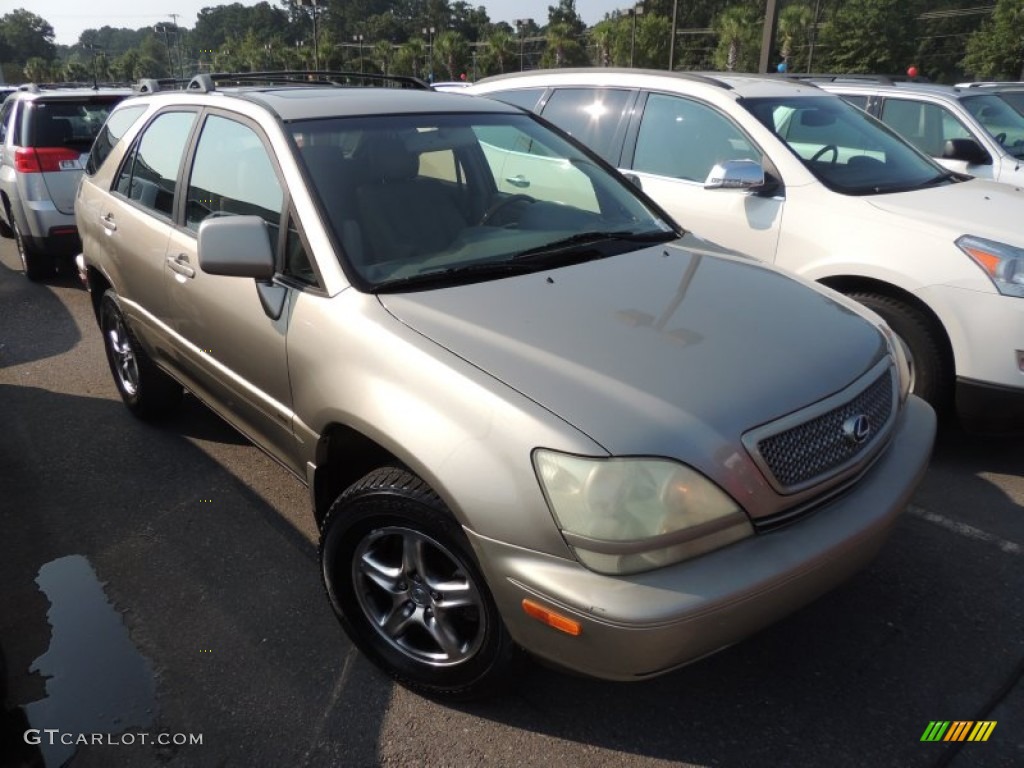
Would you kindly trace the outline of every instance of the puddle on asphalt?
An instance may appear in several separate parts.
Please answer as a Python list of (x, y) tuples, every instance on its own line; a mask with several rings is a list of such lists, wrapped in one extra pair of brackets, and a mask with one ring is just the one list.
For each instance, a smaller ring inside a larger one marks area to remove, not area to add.
[[(49, 599), (51, 606), (47, 615), (51, 630), (49, 650), (34, 661), (29, 671), (46, 676), (46, 698), (23, 706), (31, 727), (39, 729), (58, 729), (67, 742), (82, 734), (121, 733), (131, 728), (144, 728), (152, 724), (156, 712), (155, 683), (151, 664), (134, 646), (120, 615), (109, 601), (90, 563), (84, 556), (70, 555), (41, 566), (36, 582)], [(62, 744), (58, 737), (52, 746), (44, 736), (40, 746), (47, 768), (63, 765), (76, 751), (75, 743)]]

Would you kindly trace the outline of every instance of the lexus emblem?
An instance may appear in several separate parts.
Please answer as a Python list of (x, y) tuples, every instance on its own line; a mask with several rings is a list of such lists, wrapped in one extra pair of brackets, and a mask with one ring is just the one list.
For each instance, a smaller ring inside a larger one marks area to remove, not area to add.
[(860, 414), (851, 417), (844, 422), (842, 428), (844, 438), (848, 441), (855, 444), (860, 444), (866, 441), (872, 432), (872, 426), (868, 415)]

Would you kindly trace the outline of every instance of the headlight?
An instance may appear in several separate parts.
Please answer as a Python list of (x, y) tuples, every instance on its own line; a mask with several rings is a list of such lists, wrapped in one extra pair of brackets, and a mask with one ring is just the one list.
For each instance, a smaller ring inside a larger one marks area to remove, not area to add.
[(677, 462), (661, 459), (619, 458), (604, 459), (574, 456), (538, 449), (534, 454), (535, 469), (549, 505), (562, 534), (585, 566), (601, 573), (626, 574), (649, 570), (685, 560), (754, 534), (746, 515), (730, 497), (698, 472)]
[(1024, 297), (1024, 249), (972, 236), (961, 236), (955, 244), (970, 257), (977, 265), (983, 269), (1000, 293), (1007, 296)]

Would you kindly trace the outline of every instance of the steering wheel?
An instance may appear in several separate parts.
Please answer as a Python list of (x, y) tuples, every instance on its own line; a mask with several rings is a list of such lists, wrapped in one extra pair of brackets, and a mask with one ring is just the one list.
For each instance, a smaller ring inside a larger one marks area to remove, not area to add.
[(480, 226), (486, 225), (492, 218), (506, 207), (519, 203), (534, 203), (535, 199), (527, 195), (519, 193), (498, 200), (488, 208), (479, 221)]
[(994, 137), (996, 141), (999, 145), (1004, 146), (1007, 138), (1007, 132), (1001, 132)]
[(828, 144), (818, 150), (811, 158), (810, 162), (815, 162), (817, 161), (828, 152), (832, 152), (832, 157), (831, 164), (835, 164), (838, 158), (838, 149), (836, 145)]

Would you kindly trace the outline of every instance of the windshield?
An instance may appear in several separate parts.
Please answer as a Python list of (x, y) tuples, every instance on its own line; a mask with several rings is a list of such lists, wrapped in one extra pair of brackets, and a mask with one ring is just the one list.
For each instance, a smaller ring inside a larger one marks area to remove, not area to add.
[(1009, 90), (1007, 91), (1001, 91), (997, 93), (998, 97), (1011, 106), (1015, 111), (1024, 116), (1024, 90)]
[(960, 100), (964, 106), (996, 141), (1010, 154), (1024, 159), (1024, 115), (1012, 107), (1010, 101), (995, 94), (984, 94), (975, 96), (965, 96)]
[(526, 114), (427, 114), (325, 119), (292, 123), (290, 129), (351, 278), (358, 285), (372, 291), (433, 287), (488, 279), (632, 251), (647, 243), (677, 238), (678, 228), (645, 205), (622, 178), (605, 170), (597, 161)]
[(741, 102), (760, 122), (773, 131), (820, 181), (837, 192), (856, 195), (906, 191), (951, 180), (950, 174), (870, 115), (837, 97), (825, 95), (746, 99)]

